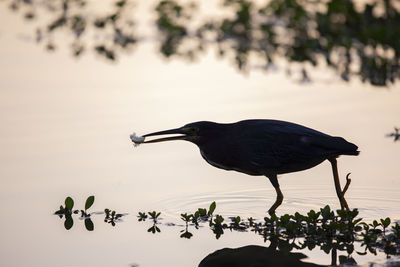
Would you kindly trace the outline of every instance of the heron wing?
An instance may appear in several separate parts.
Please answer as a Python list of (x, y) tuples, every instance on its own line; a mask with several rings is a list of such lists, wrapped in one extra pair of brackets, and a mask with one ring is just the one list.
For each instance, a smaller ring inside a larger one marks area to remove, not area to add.
[(271, 120), (255, 120), (250, 122), (252, 123), (247, 122), (246, 127), (241, 127), (240, 132), (236, 133), (241, 137), (236, 140), (241, 140), (240, 151), (245, 151), (241, 157), (250, 159), (247, 163), (269, 170), (276, 170), (277, 173), (287, 172), (305, 169), (315, 166), (324, 160), (330, 157), (336, 157), (342, 154), (354, 154), (358, 147), (339, 137), (334, 137), (303, 126), (287, 122)]

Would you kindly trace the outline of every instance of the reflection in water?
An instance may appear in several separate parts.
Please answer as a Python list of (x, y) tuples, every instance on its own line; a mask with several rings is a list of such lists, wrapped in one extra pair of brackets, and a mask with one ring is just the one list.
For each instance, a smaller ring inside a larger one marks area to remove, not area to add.
[[(78, 210), (74, 210), (72, 215), (67, 213), (63, 214), (55, 214), (59, 216), (60, 220), (61, 219), (65, 218), (64, 222), (64, 226), (66, 230), (70, 230), (73, 226), (74, 225), (73, 214), (78, 214)], [(84, 222), (86, 230), (91, 231), (95, 230), (94, 229), (94, 224), (90, 217), (90, 215), (85, 217), (81, 216), (80, 218), (85, 221)]]
[[(350, 211), (337, 210), (335, 215), (328, 205), (318, 211), (311, 210), (306, 215), (302, 215), (297, 212), (293, 215), (286, 214), (279, 217), (274, 216), (264, 218), (264, 222), (259, 222), (250, 217), (243, 221), (240, 216), (232, 217), (227, 221), (220, 215), (214, 213), (216, 205), (214, 201), (208, 210), (200, 207), (194, 214), (183, 213), (180, 218), (186, 223), (179, 237), (189, 239), (194, 235), (189, 230), (189, 226), (194, 226), (195, 230), (199, 228), (199, 223), (207, 223), (217, 239), (223, 235), (225, 230), (245, 232), (249, 231), (260, 235), (266, 241), (270, 242), (270, 249), (288, 253), (293, 250), (311, 250), (318, 248), (331, 256), (331, 265), (344, 264), (356, 264), (352, 254), (363, 255), (371, 254), (376, 255), (378, 251), (386, 253), (386, 259), (394, 255), (400, 255), (400, 226), (397, 222), (390, 228), (391, 222), (390, 218), (375, 220), (371, 223), (362, 222), (362, 218), (358, 218), (358, 209)], [(212, 261), (205, 266), (215, 266), (211, 264), (227, 264), (219, 266), (230, 266), (230, 256), (219, 258), (220, 252), (218, 252), (218, 262), (214, 262), (214, 254), (210, 255)], [(154, 228), (156, 221), (153, 218), (153, 225), (150, 229)], [(243, 260), (250, 261), (253, 257), (249, 257)], [(224, 255), (235, 251), (230, 249), (229, 253), (225, 252)], [(144, 221), (141, 215), (138, 221)], [(347, 255), (338, 255), (338, 252), (344, 253)], [(295, 266), (307, 266), (305, 265), (291, 265)]]
[[(91, 218), (91, 215), (97, 214), (97, 215), (101, 214), (105, 214), (104, 222), (109, 224), (113, 226), (117, 223), (122, 221), (121, 217), (127, 215), (125, 214), (117, 214), (111, 215), (106, 212), (97, 212), (95, 213), (87, 214), (86, 216), (82, 215), (81, 215), (79, 219), (84, 221), (85, 228), (89, 231), (93, 231), (94, 229), (94, 224)], [(79, 212), (78, 210), (74, 210), (71, 214), (65, 213), (66, 214), (55, 213), (55, 215), (58, 215), (60, 219), (61, 219), (65, 218), (64, 222), (64, 226), (66, 230), (70, 230), (73, 227), (74, 223), (73, 216), (74, 214), (78, 214)]]
[[(178, 225), (185, 228), (180, 231), (180, 238), (190, 239), (194, 234), (189, 231), (192, 226), (197, 230), (202, 225), (208, 224), (217, 239), (225, 234), (225, 230), (255, 233), (262, 237), (264, 241), (270, 243), (269, 248), (251, 246), (238, 249), (226, 249), (213, 253), (203, 260), (200, 266), (235, 266), (230, 264), (234, 262), (240, 266), (256, 263), (271, 266), (317, 266), (301, 262), (298, 254), (289, 252), (296, 250), (311, 250), (318, 248), (331, 256), (331, 265), (344, 264), (356, 264), (352, 254), (365, 255), (370, 254), (377, 255), (378, 251), (386, 253), (386, 259), (394, 255), (400, 255), (400, 226), (397, 222), (391, 226), (391, 219), (387, 218), (374, 221), (368, 224), (357, 217), (359, 213), (357, 209), (351, 211), (339, 210), (335, 213), (328, 205), (318, 211), (310, 210), (305, 216), (297, 212), (293, 215), (285, 214), (279, 217), (275, 215), (265, 217), (263, 221), (258, 221), (251, 217), (243, 220), (240, 216), (231, 217), (227, 221), (222, 215), (214, 214), (217, 205), (213, 201), (208, 208), (199, 208), (193, 213), (182, 213), (181, 218), (185, 225)], [(68, 197), (65, 202), (65, 207), (61, 206), (55, 214), (61, 218), (65, 217), (64, 225), (67, 230), (71, 229), (73, 225), (73, 214), (79, 214), (79, 210), (72, 210), (73, 200)], [(161, 232), (159, 219), (162, 212), (151, 211), (153, 212), (139, 212), (137, 217), (139, 222), (144, 222), (148, 219), (152, 224), (147, 232), (154, 234)], [(125, 214), (120, 214), (105, 208), (106, 217), (104, 221), (114, 226)], [(85, 226), (88, 231), (94, 231), (94, 225), (90, 216), (104, 213), (91, 213), (81, 210), (81, 219), (85, 221)], [(168, 223), (164, 226), (177, 226), (174, 224)], [(94, 203), (94, 199), (85, 208), (89, 207)], [(347, 254), (338, 256), (338, 252)], [(281, 259), (284, 252), (286, 256)]]
[[(161, 231), (159, 227), (157, 226), (159, 217), (161, 214), (161, 212), (151, 211), (153, 212), (148, 212), (148, 216), (149, 215), (151, 220), (152, 220), (153, 224), (147, 231), (154, 234), (156, 233), (160, 233)], [(139, 213), (138, 220), (139, 221), (146, 221), (144, 220), (148, 217), (147, 216), (145, 217), (142, 215), (145, 213)]]
[[(305, 66), (310, 65), (315, 66), (324, 64), (335, 70), (342, 79), (347, 81), (354, 75), (373, 85), (384, 86), (393, 83), (399, 79), (399, 46), (397, 40), (398, 32), (393, 25), (399, 25), (399, 12), (393, 1), (370, 1), (360, 10), (358, 0), (334, 0), (311, 3), (307, 1), (291, 1), (273, 0), (259, 6), (256, 1), (226, 1), (218, 8), (221, 12), (218, 17), (211, 18), (208, 9), (202, 18), (198, 5), (191, 3), (181, 3), (177, 1), (157, 1), (153, 3), (156, 16), (154, 23), (157, 27), (157, 38), (151, 38), (158, 43), (161, 54), (166, 58), (179, 57), (193, 61), (204, 53), (207, 47), (213, 46), (218, 50), (221, 57), (233, 57), (233, 61), (239, 70), (248, 71), (250, 63), (261, 64), (264, 69), (268, 69), (281, 58), (304, 65), (301, 72), (303, 82), (309, 80)], [(25, 19), (32, 22), (37, 15), (52, 17), (43, 25), (39, 25), (36, 31), (36, 41), (45, 45), (48, 51), (56, 50), (56, 32), (66, 31), (74, 36), (70, 46), (76, 58), (86, 53), (90, 37), (87, 33), (95, 32), (97, 37), (90, 41), (95, 43), (95, 52), (111, 61), (115, 61), (122, 51), (131, 51), (139, 41), (150, 40), (149, 36), (138, 36), (135, 19), (131, 14), (136, 7), (127, 1), (114, 0), (114, 7), (108, 9), (109, 15), (105, 15), (85, 2), (91, 1), (62, 1), (48, 0), (39, 2), (8, 0), (12, 11), (26, 10)], [(193, 26), (192, 19), (200, 22)]]
[(116, 213), (116, 211), (115, 210), (111, 210), (106, 208), (104, 211), (105, 211), (106, 216), (104, 220), (104, 222), (109, 223), (113, 226), (115, 226), (115, 223), (121, 220), (121, 219), (124, 214)]
[[(127, 215), (125, 214), (116, 213), (116, 211), (105, 208), (104, 213), (100, 212), (89, 213), (88, 210), (93, 204), (95, 200), (95, 196), (89, 196), (85, 203), (85, 209), (80, 210), (81, 214), (80, 219), (85, 221), (84, 222), (86, 230), (90, 231), (94, 231), (94, 224), (91, 219), (91, 215), (96, 214), (106, 214), (104, 222), (109, 223), (113, 226), (115, 226), (117, 222), (121, 221), (122, 216)], [(66, 230), (70, 230), (74, 225), (73, 214), (79, 214), (79, 210), (73, 210), (74, 204), (74, 200), (70, 197), (66, 197), (65, 202), (65, 206), (61, 205), (59, 209), (54, 214), (59, 216), (61, 220), (65, 216), (64, 226)]]
[(387, 134), (387, 137), (391, 137), (394, 138), (394, 142), (398, 141), (400, 138), (399, 128), (395, 127), (394, 128), (395, 131), (392, 133)]
[(251, 245), (233, 249), (231, 248), (225, 248), (211, 253), (200, 262), (199, 267), (238, 267), (247, 266), (260, 267), (271, 266), (294, 267), (302, 267), (323, 266), (315, 264), (303, 262), (300, 260), (306, 258), (305, 254), (279, 251), (274, 249), (274, 248)]

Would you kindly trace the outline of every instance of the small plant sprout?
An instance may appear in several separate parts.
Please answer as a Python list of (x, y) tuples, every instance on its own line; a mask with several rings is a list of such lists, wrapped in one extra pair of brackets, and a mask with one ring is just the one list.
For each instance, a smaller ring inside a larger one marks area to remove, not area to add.
[(156, 225), (158, 224), (157, 220), (158, 220), (161, 213), (162, 212), (151, 211), (153, 212), (147, 212), (147, 215), (146, 212), (138, 212), (138, 221), (144, 221), (148, 218), (150, 217), (150, 220), (151, 218), (153, 224), (152, 225), (147, 231), (150, 233), (154, 233), (153, 234), (161, 232), (160, 228)]
[(63, 215), (68, 216), (66, 215), (70, 215), (74, 213), (77, 213), (77, 211), (73, 211), (74, 203), (73, 199), (70, 197), (66, 197), (65, 202), (64, 200), (65, 206), (60, 205), (59, 211), (58, 209), (54, 214), (60, 216), (61, 219)]
[(392, 226), (392, 229), (395, 240), (398, 240), (399, 244), (400, 242), (400, 227), (399, 223), (396, 222), (394, 226)]
[(216, 207), (216, 203), (215, 201), (211, 203), (209, 209), (208, 213), (207, 214), (208, 216), (212, 216), (214, 211), (215, 211)]
[[(74, 204), (74, 200), (70, 197), (66, 197), (64, 202), (65, 206), (61, 205), (59, 209), (54, 214), (59, 216), (61, 218), (65, 217), (64, 227), (68, 230), (71, 229), (74, 223), (73, 220), (73, 214), (79, 214), (79, 209), (73, 210)], [(99, 214), (95, 212), (91, 214), (87, 211), (93, 206), (95, 200), (95, 196), (89, 196), (86, 200), (84, 208), (80, 210), (81, 212), (81, 217), (84, 221), (85, 226), (86, 230), (90, 231), (94, 231), (94, 225), (90, 215)], [(104, 210), (106, 216), (104, 221), (113, 225), (114, 227), (116, 222), (120, 221), (122, 216), (127, 215), (125, 214), (116, 213), (116, 211), (108, 209)]]
[(124, 214), (115, 213), (117, 212), (115, 210), (111, 210), (107, 208), (104, 211), (106, 215), (104, 222), (109, 223), (113, 226), (115, 226), (115, 223), (119, 221), (122, 216), (124, 216)]
[(93, 205), (95, 198), (94, 196), (89, 196), (86, 201), (85, 204), (85, 213), (87, 209), (88, 209)]
[(252, 217), (250, 217), (246, 220), (248, 220), (249, 226), (249, 227), (253, 227), (255, 225), (254, 220)]
[(81, 210), (81, 217), (90, 217), (90, 214), (87, 213), (87, 210), (93, 205), (95, 198), (94, 196), (89, 196), (86, 201), (85, 204), (85, 210)]
[(138, 221), (145, 221), (148, 217), (148, 215), (144, 212), (138, 212), (139, 215), (137, 217), (139, 218)]
[(214, 220), (210, 220), (210, 226), (212, 230), (216, 237), (216, 239), (219, 239), (222, 234), (224, 234), (224, 230), (223, 229), (228, 227), (227, 224), (223, 223), (224, 222), (224, 218), (220, 215), (216, 215)]
[(153, 212), (148, 212), (148, 213), (153, 221), (156, 222), (157, 222), (158, 217), (160, 216), (161, 212), (151, 211)]
[(249, 227), (246, 227), (245, 223), (241, 221), (241, 220), (240, 216), (235, 216), (237, 217), (230, 217), (231, 221), (230, 225), (230, 229), (238, 230), (239, 231), (243, 231), (247, 229)]
[(59, 216), (61, 219), (64, 215), (65, 217), (64, 226), (66, 230), (67, 230), (71, 229), (74, 223), (73, 220), (72, 215), (73, 213), (77, 213), (77, 211), (73, 211), (74, 203), (73, 199), (70, 197), (66, 197), (65, 201), (64, 202), (65, 206), (60, 205), (60, 206), (59, 210), (54, 213), (54, 214)]
[[(261, 236), (265, 242), (269, 241), (273, 247), (289, 251), (293, 249), (310, 249), (319, 248), (328, 253), (342, 254), (347, 252), (347, 256), (339, 255), (339, 263), (344, 264), (351, 264), (354, 260), (352, 254), (365, 255), (369, 253), (375, 254), (379, 252), (385, 252), (388, 258), (392, 255), (400, 255), (400, 227), (399, 222), (393, 222), (389, 217), (363, 223), (362, 218), (358, 218), (359, 213), (358, 209), (348, 210), (333, 210), (328, 206), (320, 208), (318, 212), (311, 210), (305, 215), (298, 213), (292, 214), (284, 214), (279, 217), (273, 214), (259, 221), (251, 217), (244, 220), (239, 216), (228, 217), (231, 220), (225, 222), (224, 217), (218, 214), (213, 215), (217, 205), (213, 201), (208, 208), (198, 208), (195, 213), (180, 213), (180, 219), (186, 223), (180, 231), (180, 238), (190, 239), (193, 235), (188, 229), (193, 224), (197, 230), (200, 224), (208, 224), (217, 239), (221, 237), (226, 229), (233, 231), (250, 231)], [(54, 213), (61, 218), (65, 217), (64, 226), (67, 231), (73, 227), (74, 201), (68, 196), (65, 200), (65, 206), (61, 205), (59, 210)], [(159, 223), (161, 212), (152, 211), (148, 212), (138, 212), (138, 221), (150, 220), (151, 226), (147, 231), (154, 234), (162, 232), (158, 226), (163, 224)], [(87, 198), (83, 212), (86, 216), (84, 221), (86, 229), (90, 231), (94, 231), (94, 225), (87, 213), (94, 203), (94, 195)], [(105, 222), (114, 226), (124, 214), (119, 214), (115, 210), (105, 209)], [(169, 226), (177, 224), (164, 223)], [(98, 213), (92, 213), (93, 217)]]
[(382, 227), (383, 227), (383, 231), (385, 235), (386, 228), (390, 225), (391, 221), (389, 217), (385, 218), (387, 219), (380, 219)]
[(53, 214), (58, 215), (61, 219), (63, 216), (64, 215), (68, 212), (67, 208), (66, 210), (63, 205), (60, 205), (59, 210), (55, 211), (55, 213)]
[(138, 136), (137, 137), (136, 133), (132, 133), (130, 136), (131, 141), (134, 143), (134, 146), (137, 146), (144, 142), (145, 138), (146, 137)]
[(71, 213), (74, 205), (74, 202), (72, 198), (71, 197), (67, 197), (65, 200), (65, 209), (70, 211)]
[(160, 228), (155, 224), (157, 224), (157, 220), (159, 217), (161, 213), (162, 212), (151, 211), (153, 212), (148, 212), (148, 214), (153, 221), (153, 224), (147, 231), (154, 234), (157, 233), (161, 232)]
[[(180, 236), (181, 238), (185, 238), (190, 239), (193, 235), (192, 233), (188, 231), (188, 223), (191, 221), (193, 221), (193, 214), (182, 213), (181, 215), (181, 219), (185, 222), (185, 229), (180, 231), (182, 234)], [(197, 228), (198, 224), (197, 220), (196, 219), (196, 223), (195, 224)]]
[(187, 226), (188, 224), (191, 220), (193, 216), (193, 214), (189, 214), (189, 216), (187, 213), (183, 213), (182, 215), (181, 213), (181, 218), (186, 224)]

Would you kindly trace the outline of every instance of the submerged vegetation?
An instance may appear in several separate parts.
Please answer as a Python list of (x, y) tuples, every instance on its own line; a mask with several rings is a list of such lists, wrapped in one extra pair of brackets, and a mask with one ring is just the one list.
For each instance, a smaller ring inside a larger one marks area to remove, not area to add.
[[(347, 252), (347, 256), (339, 256), (339, 263), (356, 263), (351, 254), (365, 255), (369, 253), (376, 255), (378, 250), (384, 253), (389, 257), (393, 255), (400, 255), (400, 226), (398, 222), (394, 222), (389, 218), (376, 219), (371, 222), (364, 222), (359, 216), (359, 211), (355, 209), (349, 211), (341, 210), (334, 211), (328, 206), (322, 207), (319, 211), (311, 210), (305, 214), (296, 213), (292, 215), (286, 214), (279, 216), (274, 215), (264, 217), (262, 221), (251, 218), (243, 218), (236, 216), (225, 218), (221, 215), (215, 213), (216, 203), (212, 202), (208, 208), (198, 208), (194, 213), (181, 213), (181, 219), (185, 225), (178, 225), (171, 223), (162, 224), (160, 220), (161, 212), (154, 211), (148, 212), (138, 212), (137, 218), (139, 222), (151, 221), (151, 226), (147, 231), (154, 234), (161, 232), (160, 225), (178, 227), (183, 227), (179, 237), (189, 239), (193, 236), (193, 231), (208, 226), (218, 240), (227, 231), (234, 231), (254, 233), (270, 243), (269, 248), (290, 252), (294, 249), (298, 250), (307, 249), (311, 250), (318, 247), (326, 253), (332, 253), (332, 257), (339, 251)], [(85, 210), (81, 210), (81, 217), (85, 222), (85, 226), (88, 231), (94, 231), (94, 226), (90, 216), (105, 214), (104, 222), (109, 223), (114, 227), (125, 215), (109, 209), (99, 213), (86, 211), (94, 204), (94, 196), (90, 196), (86, 201)], [(66, 197), (64, 206), (54, 213), (61, 218), (65, 218), (64, 226), (68, 231), (73, 225), (72, 215), (79, 214), (79, 210), (73, 210), (74, 202), (71, 197)]]

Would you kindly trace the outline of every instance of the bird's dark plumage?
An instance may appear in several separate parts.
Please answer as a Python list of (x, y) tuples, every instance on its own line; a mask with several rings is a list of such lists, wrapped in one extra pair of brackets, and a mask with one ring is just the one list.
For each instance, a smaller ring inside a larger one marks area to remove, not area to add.
[(277, 175), (280, 174), (299, 171), (314, 167), (327, 159), (331, 162), (337, 194), (343, 208), (349, 208), (343, 196), (348, 186), (342, 191), (340, 185), (337, 169), (336, 158), (341, 155), (359, 155), (358, 147), (342, 138), (331, 136), (304, 126), (288, 122), (276, 120), (244, 120), (238, 122), (225, 124), (203, 121), (188, 124), (179, 128), (147, 134), (142, 137), (131, 136), (132, 141), (136, 143), (142, 143), (146, 137), (171, 134), (179, 134), (181, 135), (161, 138), (144, 142), (149, 143), (174, 140), (184, 140), (192, 142), (199, 147), (202, 157), (213, 166), (227, 170), (233, 170), (251, 175), (264, 175), (269, 178), (277, 193), (277, 200), (268, 212), (273, 213), (282, 202), (284, 196), (280, 190)]
[(283, 121), (271, 120), (246, 120), (235, 123), (225, 124), (204, 121), (189, 124), (184, 127), (197, 127), (199, 130), (198, 134), (199, 138), (193, 142), (199, 146), (202, 155), (205, 160), (214, 166), (228, 170), (234, 170), (246, 173), (252, 175), (259, 175), (280, 174), (304, 170), (313, 167), (317, 165), (326, 159), (338, 157), (340, 155), (358, 155), (357, 146), (340, 137), (334, 137), (300, 125)]

